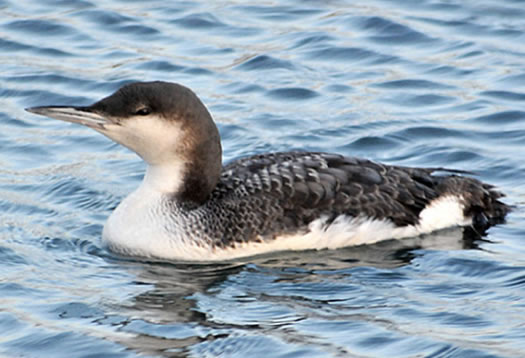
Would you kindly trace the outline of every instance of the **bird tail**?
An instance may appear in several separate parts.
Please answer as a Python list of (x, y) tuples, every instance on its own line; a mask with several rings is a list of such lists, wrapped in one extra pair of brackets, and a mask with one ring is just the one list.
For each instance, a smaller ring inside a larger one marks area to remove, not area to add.
[(464, 215), (468, 217), (472, 217), (473, 223), (473, 227), (478, 231), (483, 232), (491, 226), (504, 222), (507, 214), (511, 211), (512, 207), (499, 200), (505, 196), (492, 185), (480, 181), (474, 178), (452, 175), (453, 176), (444, 177), (439, 186), (439, 191), (444, 194), (454, 194), (462, 197), (464, 206)]

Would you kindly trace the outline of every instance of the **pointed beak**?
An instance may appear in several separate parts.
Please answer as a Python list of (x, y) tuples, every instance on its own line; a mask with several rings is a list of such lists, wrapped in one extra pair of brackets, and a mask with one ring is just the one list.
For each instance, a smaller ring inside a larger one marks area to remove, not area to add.
[(90, 111), (90, 107), (78, 107), (56, 106), (43, 106), (37, 107), (26, 108), (26, 111), (51, 118), (73, 123), (78, 123), (97, 130), (105, 130), (105, 125), (114, 124), (110, 119), (99, 114)]

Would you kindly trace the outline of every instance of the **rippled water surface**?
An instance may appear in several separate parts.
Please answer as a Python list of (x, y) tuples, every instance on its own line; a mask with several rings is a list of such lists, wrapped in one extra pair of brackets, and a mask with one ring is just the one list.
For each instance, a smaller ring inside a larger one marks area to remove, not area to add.
[[(522, 208), (525, 191), (525, 0), (259, 1), (144, 1), (0, 0), (0, 355), (8, 357), (423, 357), (525, 357), (525, 219)], [(139, 261), (117, 257), (101, 245), (101, 228), (114, 206), (141, 181), (144, 165), (134, 154), (87, 128), (31, 115), (24, 107), (49, 104), (89, 104), (130, 81), (158, 79), (180, 82), (195, 90), (213, 113), (222, 134), (225, 161), (258, 152), (298, 149), (330, 151), (404, 165), (443, 166), (471, 170), (506, 193), (506, 202), (516, 206), (506, 224), (491, 228), (483, 240), (469, 240), (458, 228), (420, 238), (334, 251), (287, 253), (227, 263), (204, 265)]]

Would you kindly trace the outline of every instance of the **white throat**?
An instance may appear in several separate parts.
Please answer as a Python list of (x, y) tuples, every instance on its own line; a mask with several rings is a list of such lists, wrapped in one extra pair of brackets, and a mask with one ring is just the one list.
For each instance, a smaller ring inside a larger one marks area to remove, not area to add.
[(141, 187), (150, 190), (164, 194), (171, 194), (179, 192), (183, 185), (186, 172), (186, 163), (181, 160), (173, 160), (172, 163), (159, 165), (148, 165)]

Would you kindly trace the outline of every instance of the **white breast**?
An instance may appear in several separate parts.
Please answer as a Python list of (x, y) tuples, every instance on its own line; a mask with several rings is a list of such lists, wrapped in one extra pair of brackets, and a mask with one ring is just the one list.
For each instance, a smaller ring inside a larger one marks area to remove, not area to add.
[(144, 256), (164, 256), (166, 252), (170, 252), (172, 244), (165, 234), (161, 222), (161, 218), (157, 216), (157, 210), (155, 209), (161, 201), (160, 193), (144, 190), (144, 186), (140, 186), (137, 190), (124, 199), (109, 217), (104, 227), (103, 234), (103, 240), (112, 250), (126, 254)]

